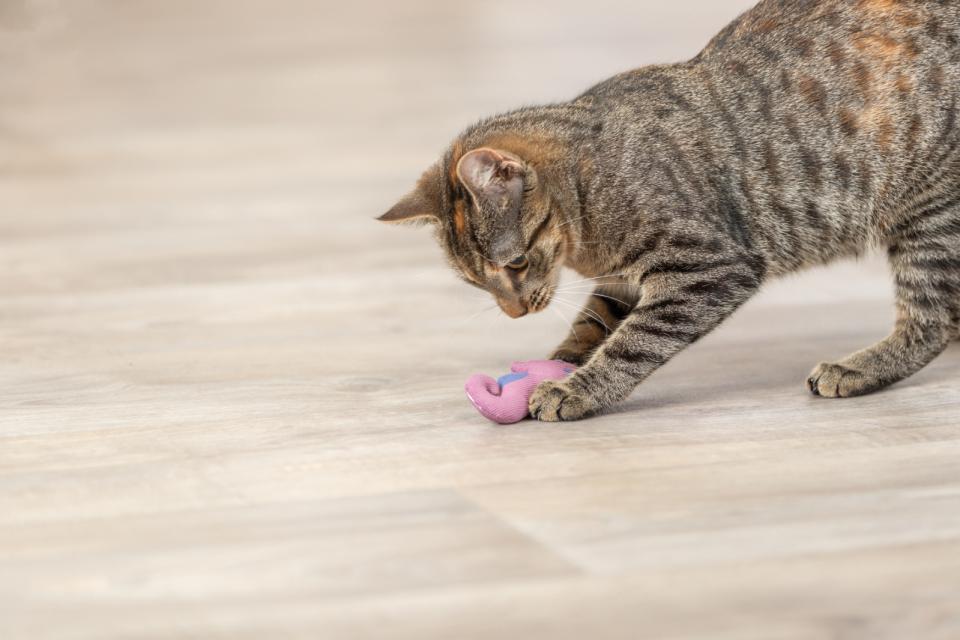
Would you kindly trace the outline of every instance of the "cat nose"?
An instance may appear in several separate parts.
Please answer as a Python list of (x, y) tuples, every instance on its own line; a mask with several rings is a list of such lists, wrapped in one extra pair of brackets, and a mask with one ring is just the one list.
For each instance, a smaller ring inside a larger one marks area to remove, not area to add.
[(510, 318), (515, 319), (522, 317), (528, 314), (529, 311), (527, 307), (519, 301), (502, 300), (498, 298), (497, 302), (500, 307)]

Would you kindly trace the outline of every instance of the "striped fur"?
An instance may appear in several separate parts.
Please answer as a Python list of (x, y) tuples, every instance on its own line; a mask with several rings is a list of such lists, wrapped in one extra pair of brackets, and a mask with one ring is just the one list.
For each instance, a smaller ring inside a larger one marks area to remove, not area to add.
[[(601, 283), (555, 356), (583, 365), (567, 382), (542, 384), (530, 401), (533, 414), (543, 420), (574, 420), (615, 404), (679, 351), (704, 336), (750, 298), (767, 279), (881, 246), (887, 249), (895, 278), (898, 319), (890, 337), (836, 363), (819, 364), (806, 383), (820, 396), (843, 397), (872, 392), (913, 374), (937, 356), (960, 331), (960, 3), (949, 0), (765, 0), (720, 32), (691, 62), (643, 68), (611, 78), (567, 103), (522, 109), (488, 119), (466, 130), (411, 194), (382, 218), (389, 221), (430, 220), (455, 269), (470, 283), (490, 291), (512, 317), (539, 310), (549, 303), (563, 264)], [(479, 157), (487, 159), (468, 186), (458, 168)]]

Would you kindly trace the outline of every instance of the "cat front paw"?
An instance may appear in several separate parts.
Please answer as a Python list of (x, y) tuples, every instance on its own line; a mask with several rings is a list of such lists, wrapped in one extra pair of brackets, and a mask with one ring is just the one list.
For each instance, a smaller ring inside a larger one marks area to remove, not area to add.
[(530, 398), (529, 403), (530, 415), (535, 419), (546, 422), (574, 421), (584, 418), (599, 408), (593, 400), (583, 393), (576, 391), (566, 382), (547, 381), (539, 385)]

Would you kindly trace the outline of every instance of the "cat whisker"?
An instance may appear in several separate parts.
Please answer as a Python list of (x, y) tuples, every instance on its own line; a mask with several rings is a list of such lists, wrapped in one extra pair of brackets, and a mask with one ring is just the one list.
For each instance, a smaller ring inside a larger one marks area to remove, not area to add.
[(608, 334), (612, 333), (613, 331), (606, 323), (600, 315), (591, 309), (584, 307), (585, 308), (580, 308), (575, 304), (561, 298), (556, 298), (555, 301), (577, 310), (578, 314), (583, 314), (595, 320), (604, 327)]
[(617, 297), (605, 294), (599, 293), (594, 290), (584, 289), (579, 290), (559, 289), (556, 292), (579, 294), (588, 293), (592, 296), (606, 299), (617, 302), (628, 307), (634, 306)]
[(556, 307), (552, 306), (548, 306), (547, 308), (554, 312), (570, 329), (573, 334), (578, 346), (581, 342), (579, 336), (573, 323), (570, 322), (568, 318), (561, 313)]
[[(601, 287), (606, 285), (613, 286), (623, 286), (621, 282), (572, 282), (558, 285), (558, 289), (563, 290), (568, 290), (576, 288), (583, 290), (593, 290), (597, 287)], [(590, 288), (594, 286), (594, 289)]]
[(473, 314), (469, 317), (464, 320), (462, 324), (468, 323), (476, 319), (480, 316), (484, 314), (497, 308), (497, 304), (493, 304), (480, 310)]
[(603, 326), (607, 334), (608, 335), (612, 334), (615, 330), (609, 326), (599, 314), (589, 309), (585, 309), (584, 312), (590, 317), (597, 321), (601, 325)]
[(605, 279), (622, 277), (628, 274), (625, 273), (618, 273), (612, 274), (578, 280), (568, 283), (564, 283), (561, 286), (567, 287), (578, 284), (589, 282), (595, 282), (599, 284), (621, 284), (618, 282), (613, 282), (605, 283), (600, 281)]

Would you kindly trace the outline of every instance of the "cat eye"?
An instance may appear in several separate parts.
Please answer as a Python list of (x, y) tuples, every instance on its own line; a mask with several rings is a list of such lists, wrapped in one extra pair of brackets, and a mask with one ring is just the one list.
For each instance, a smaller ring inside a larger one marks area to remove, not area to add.
[(519, 271), (527, 267), (528, 265), (528, 260), (525, 255), (521, 255), (516, 258), (507, 264), (508, 268)]

